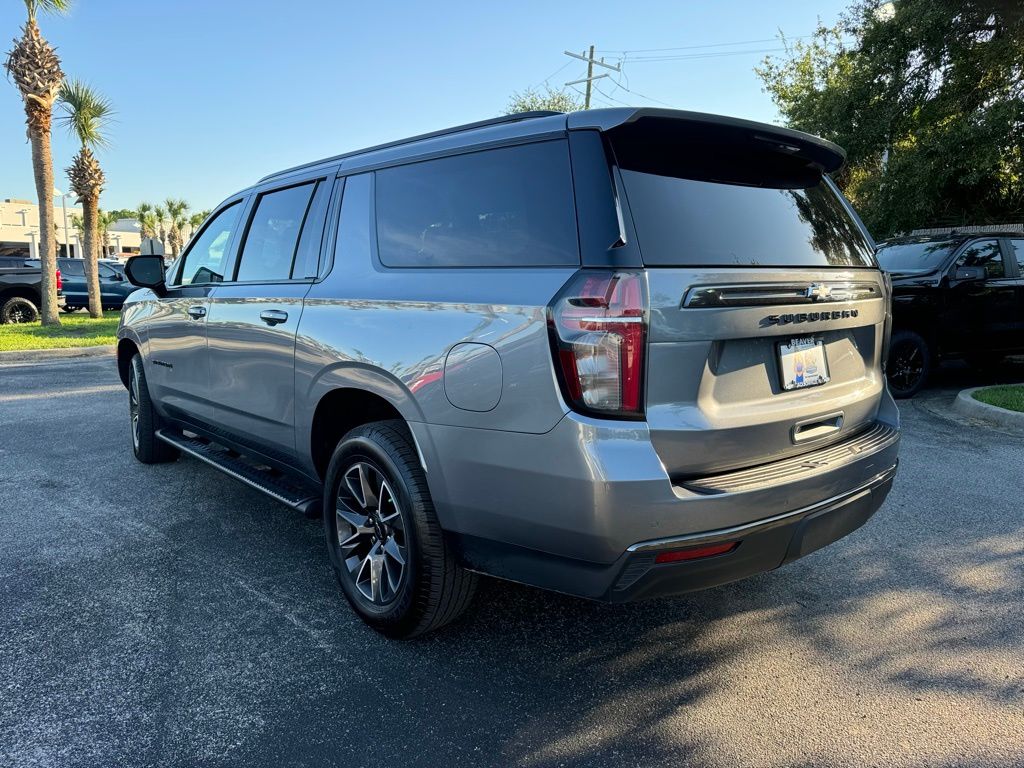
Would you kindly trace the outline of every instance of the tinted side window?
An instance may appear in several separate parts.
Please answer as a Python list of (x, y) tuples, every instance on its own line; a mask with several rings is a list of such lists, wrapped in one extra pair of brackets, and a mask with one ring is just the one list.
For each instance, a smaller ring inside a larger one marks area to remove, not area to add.
[(84, 276), (84, 261), (76, 260), (67, 260), (65, 261), (61, 261), (58, 265), (61, 270), (63, 276), (72, 276), (76, 277), (80, 276)]
[(290, 279), (291, 273), (299, 236), (315, 183), (310, 183), (263, 194), (259, 196), (243, 246), (235, 279), (239, 281), (269, 281)]
[(1015, 254), (1017, 264), (1021, 275), (1024, 275), (1024, 239), (1014, 239), (1010, 241), (1011, 245)]
[(180, 274), (181, 278), (179, 284), (183, 285), (219, 282), (223, 280), (223, 270), (228, 248), (239, 219), (241, 208), (240, 203), (234, 203), (219, 212), (208, 224), (185, 255)]
[(332, 186), (330, 182), (321, 180), (317, 185), (308, 209), (296, 253), (291, 275), (293, 279), (316, 278), (319, 263), (320, 251)]
[(376, 173), (376, 215), (379, 253), (382, 264), (394, 267), (486, 267), (579, 265), (575, 208), (566, 141), (552, 141), (471, 153), (381, 170)]
[(987, 278), (1002, 278), (1005, 274), (1003, 261), (998, 240), (983, 240), (971, 243), (967, 246), (957, 261), (958, 266), (984, 266)]

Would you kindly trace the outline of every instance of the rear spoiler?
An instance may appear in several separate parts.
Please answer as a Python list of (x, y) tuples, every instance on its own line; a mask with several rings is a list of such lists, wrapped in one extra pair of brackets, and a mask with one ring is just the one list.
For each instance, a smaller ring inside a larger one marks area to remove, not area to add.
[(615, 108), (574, 112), (567, 115), (568, 130), (594, 130), (612, 134), (620, 132), (662, 131), (676, 123), (690, 135), (705, 135), (720, 142), (734, 143), (752, 148), (761, 147), (806, 160), (816, 166), (824, 173), (833, 173), (844, 166), (847, 154), (841, 147), (824, 139), (802, 132), (778, 126), (730, 117), (687, 111), (653, 108)]

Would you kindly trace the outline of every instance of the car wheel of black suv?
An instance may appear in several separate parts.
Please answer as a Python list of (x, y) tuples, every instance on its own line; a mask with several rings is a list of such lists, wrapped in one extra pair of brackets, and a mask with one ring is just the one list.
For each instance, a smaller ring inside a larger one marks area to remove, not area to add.
[(155, 432), (162, 426), (161, 419), (154, 409), (150, 398), (141, 356), (137, 354), (131, 358), (128, 383), (129, 399), (130, 425), (133, 450), (136, 459), (145, 464), (163, 463), (176, 460), (180, 454), (179, 450), (158, 439)]
[(35, 304), (27, 298), (16, 296), (4, 301), (0, 310), (0, 322), (7, 324), (26, 323), (35, 321), (39, 319), (39, 311)]
[(894, 333), (891, 340), (886, 372), (890, 390), (893, 396), (899, 398), (908, 398), (914, 396), (925, 384), (931, 372), (932, 366), (932, 355), (929, 346), (923, 337), (914, 331), (902, 330)]
[(410, 638), (441, 627), (457, 618), (469, 604), (474, 593), (477, 577), (460, 566), (445, 539), (430, 497), (425, 476), (405, 424), (400, 421), (378, 421), (356, 428), (344, 437), (334, 451), (327, 471), (323, 509), (324, 530), (333, 568), (344, 593), (354, 610), (367, 624), (388, 637)]

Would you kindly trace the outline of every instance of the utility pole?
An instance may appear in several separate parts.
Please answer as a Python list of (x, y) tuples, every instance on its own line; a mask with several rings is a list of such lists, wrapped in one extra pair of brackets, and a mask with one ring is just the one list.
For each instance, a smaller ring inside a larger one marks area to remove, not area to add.
[(620, 72), (620, 66), (607, 64), (604, 62), (603, 57), (599, 60), (594, 59), (595, 45), (589, 45), (589, 55), (584, 55), (578, 54), (568, 51), (564, 51), (565, 55), (582, 60), (587, 62), (587, 78), (576, 80), (565, 83), (566, 87), (583, 82), (586, 82), (585, 101), (585, 109), (589, 109), (591, 103), (592, 85), (593, 81), (608, 76), (607, 72), (594, 76), (593, 71), (595, 64), (617, 72)]

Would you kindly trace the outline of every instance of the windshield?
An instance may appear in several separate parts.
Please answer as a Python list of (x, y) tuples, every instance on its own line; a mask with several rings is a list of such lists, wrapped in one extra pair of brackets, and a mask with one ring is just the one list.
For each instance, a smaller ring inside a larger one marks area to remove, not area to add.
[(955, 241), (929, 241), (905, 243), (896, 243), (882, 246), (877, 252), (876, 256), (882, 269), (891, 273), (910, 274), (931, 272), (940, 267), (955, 247)]

